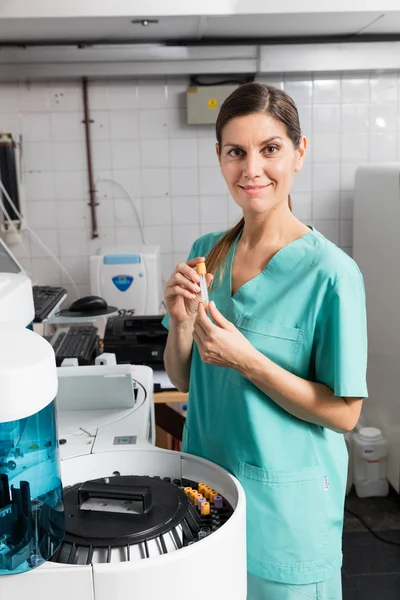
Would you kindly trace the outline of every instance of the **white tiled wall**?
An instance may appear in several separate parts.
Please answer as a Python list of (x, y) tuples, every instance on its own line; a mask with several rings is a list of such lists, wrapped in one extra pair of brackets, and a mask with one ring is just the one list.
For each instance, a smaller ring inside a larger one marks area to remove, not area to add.
[[(219, 172), (214, 146), (215, 140), (213, 126), (188, 126), (185, 122), (185, 99), (186, 79), (134, 81), (101, 81), (90, 84), (91, 127), (93, 140), (93, 159), (99, 204), (97, 208), (100, 238), (91, 241), (81, 90), (79, 82), (15, 84), (0, 84), (0, 131), (12, 133), (16, 139), (22, 134), (22, 160), (28, 222), (40, 238), (61, 261), (71, 274), (81, 294), (88, 293), (88, 256), (104, 244), (140, 243), (140, 233), (132, 203), (134, 203), (140, 217), (146, 242), (161, 245), (163, 274), (166, 279), (177, 262), (185, 257), (194, 239), (203, 233), (226, 228), (241, 216), (229, 195)], [(298, 106), (303, 130), (309, 140), (308, 158), (302, 172), (296, 175), (293, 197), (294, 212), (301, 219), (316, 226), (326, 236), (350, 253), (352, 245), (352, 196), (354, 173), (359, 163), (400, 160), (399, 114), (399, 75), (391, 73), (371, 74), (366, 72), (352, 75), (332, 74), (257, 78), (283, 88), (293, 97)], [(62, 284), (71, 289), (68, 279), (30, 234), (24, 233), (24, 247), (12, 246), (14, 251), (39, 283)]]

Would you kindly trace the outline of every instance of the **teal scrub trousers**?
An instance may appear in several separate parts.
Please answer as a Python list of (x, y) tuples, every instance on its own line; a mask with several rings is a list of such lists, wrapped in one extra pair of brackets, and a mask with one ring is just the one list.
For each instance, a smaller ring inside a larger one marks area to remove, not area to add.
[(335, 576), (324, 582), (309, 584), (297, 584), (293, 585), (281, 583), (273, 582), (248, 573), (248, 589), (247, 600), (342, 600), (341, 572), (338, 571)]

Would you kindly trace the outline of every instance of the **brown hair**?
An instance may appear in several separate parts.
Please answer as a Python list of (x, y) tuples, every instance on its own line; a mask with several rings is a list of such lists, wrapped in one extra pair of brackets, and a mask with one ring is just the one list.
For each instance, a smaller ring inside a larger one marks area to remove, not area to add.
[[(296, 149), (299, 147), (300, 141), (302, 135), (299, 120), (298, 112), (295, 104), (291, 97), (283, 91), (274, 87), (258, 83), (252, 82), (240, 86), (225, 100), (221, 107), (216, 123), (216, 137), (220, 149), (222, 144), (222, 132), (227, 123), (233, 118), (258, 113), (264, 113), (270, 115), (285, 126), (286, 132)], [(206, 262), (208, 272), (214, 275), (219, 267), (221, 276), (224, 264), (231, 247), (244, 225), (244, 217), (224, 235), (209, 252)], [(292, 210), (292, 204), (290, 194), (288, 200), (290, 210)]]

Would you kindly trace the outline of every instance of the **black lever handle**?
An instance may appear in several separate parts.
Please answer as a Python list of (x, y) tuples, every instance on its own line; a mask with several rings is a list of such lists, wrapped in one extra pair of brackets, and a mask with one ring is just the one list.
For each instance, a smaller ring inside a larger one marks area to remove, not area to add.
[(142, 503), (143, 513), (146, 513), (152, 509), (152, 494), (150, 486), (139, 486), (117, 485), (109, 483), (89, 481), (82, 484), (78, 491), (78, 505), (80, 509), (84, 503), (91, 498), (127, 501), (138, 501)]

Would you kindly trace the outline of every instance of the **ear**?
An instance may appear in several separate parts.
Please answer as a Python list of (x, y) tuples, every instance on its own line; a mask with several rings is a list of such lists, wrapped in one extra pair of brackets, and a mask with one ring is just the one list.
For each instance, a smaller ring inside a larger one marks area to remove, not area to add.
[(296, 157), (295, 161), (294, 170), (295, 172), (299, 172), (301, 169), (304, 163), (308, 141), (306, 137), (302, 136), (300, 140), (300, 143), (298, 148), (296, 151)]

